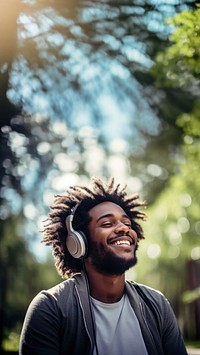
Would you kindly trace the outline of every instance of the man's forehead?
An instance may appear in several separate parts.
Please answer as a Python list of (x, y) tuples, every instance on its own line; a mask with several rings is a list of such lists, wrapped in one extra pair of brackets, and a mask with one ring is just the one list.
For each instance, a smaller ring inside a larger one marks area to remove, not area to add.
[(105, 201), (96, 205), (89, 210), (89, 214), (92, 218), (94, 217), (98, 217), (105, 214), (112, 214), (119, 213), (122, 215), (127, 215), (123, 208), (117, 204), (113, 202), (109, 201)]

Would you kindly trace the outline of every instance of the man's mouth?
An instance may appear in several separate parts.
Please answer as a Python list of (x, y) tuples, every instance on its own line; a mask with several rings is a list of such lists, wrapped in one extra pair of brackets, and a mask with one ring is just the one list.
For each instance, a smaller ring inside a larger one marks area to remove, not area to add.
[(120, 236), (122, 237), (115, 237), (108, 240), (108, 244), (112, 245), (121, 246), (130, 246), (134, 244), (134, 242), (132, 238), (130, 237)]
[(126, 240), (118, 240), (109, 244), (114, 245), (125, 245), (130, 246), (131, 245), (130, 241)]

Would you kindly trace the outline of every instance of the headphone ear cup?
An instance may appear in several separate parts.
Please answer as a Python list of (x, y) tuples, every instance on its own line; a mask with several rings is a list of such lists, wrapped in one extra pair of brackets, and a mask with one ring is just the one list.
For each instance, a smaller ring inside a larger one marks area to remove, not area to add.
[(72, 224), (73, 218), (73, 214), (70, 215), (66, 217), (66, 226), (68, 234), (66, 238), (66, 245), (69, 252), (74, 258), (83, 258), (86, 256), (87, 252), (87, 239), (85, 235), (82, 231), (77, 231), (73, 229)]
[(73, 230), (75, 231), (70, 231), (66, 239), (66, 245), (69, 252), (73, 257), (79, 259), (79, 258), (83, 258), (86, 256), (87, 252), (87, 241), (86, 237), (84, 233), (80, 231), (77, 231)]

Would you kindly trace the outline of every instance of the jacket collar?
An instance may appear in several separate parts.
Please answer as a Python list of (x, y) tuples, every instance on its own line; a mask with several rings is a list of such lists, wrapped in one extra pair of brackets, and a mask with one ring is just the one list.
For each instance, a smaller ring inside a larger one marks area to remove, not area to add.
[[(93, 312), (91, 304), (88, 281), (86, 273), (83, 270), (81, 273), (74, 276), (75, 282), (75, 286), (83, 314), (83, 318), (85, 325), (86, 330), (88, 334), (91, 344), (92, 348), (96, 343), (95, 332), (95, 325)], [(91, 352), (92, 355), (93, 348)]]
[[(135, 313), (140, 325), (142, 333), (146, 346), (149, 355), (160, 355), (164, 352), (157, 352), (153, 336), (149, 327), (146, 317), (149, 318), (145, 312), (144, 303), (136, 290), (135, 284), (127, 281), (125, 283), (125, 289), (131, 305)], [(92, 348), (93, 348), (96, 342), (95, 339), (95, 327), (94, 316), (91, 304), (89, 290), (89, 286), (87, 276), (83, 270), (81, 273), (74, 276), (75, 286), (79, 300), (81, 308), (82, 308), (84, 322), (90, 341)], [(91, 348), (91, 354), (93, 353)]]

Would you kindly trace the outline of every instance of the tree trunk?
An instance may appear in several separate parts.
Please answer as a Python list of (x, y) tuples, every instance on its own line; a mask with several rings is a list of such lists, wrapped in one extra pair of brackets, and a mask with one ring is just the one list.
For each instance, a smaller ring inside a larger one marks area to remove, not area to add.
[(17, 45), (17, 20), (19, 16), (20, 11), (22, 8), (22, 4), (20, 0), (14, 0), (10, 1), (0, 0), (0, 46), (1, 50), (0, 55), (0, 111), (0, 127), (6, 125), (10, 125), (11, 118), (21, 111), (13, 105), (7, 98), (7, 93), (9, 86), (10, 71), (11, 71), (13, 61), (16, 53)]

